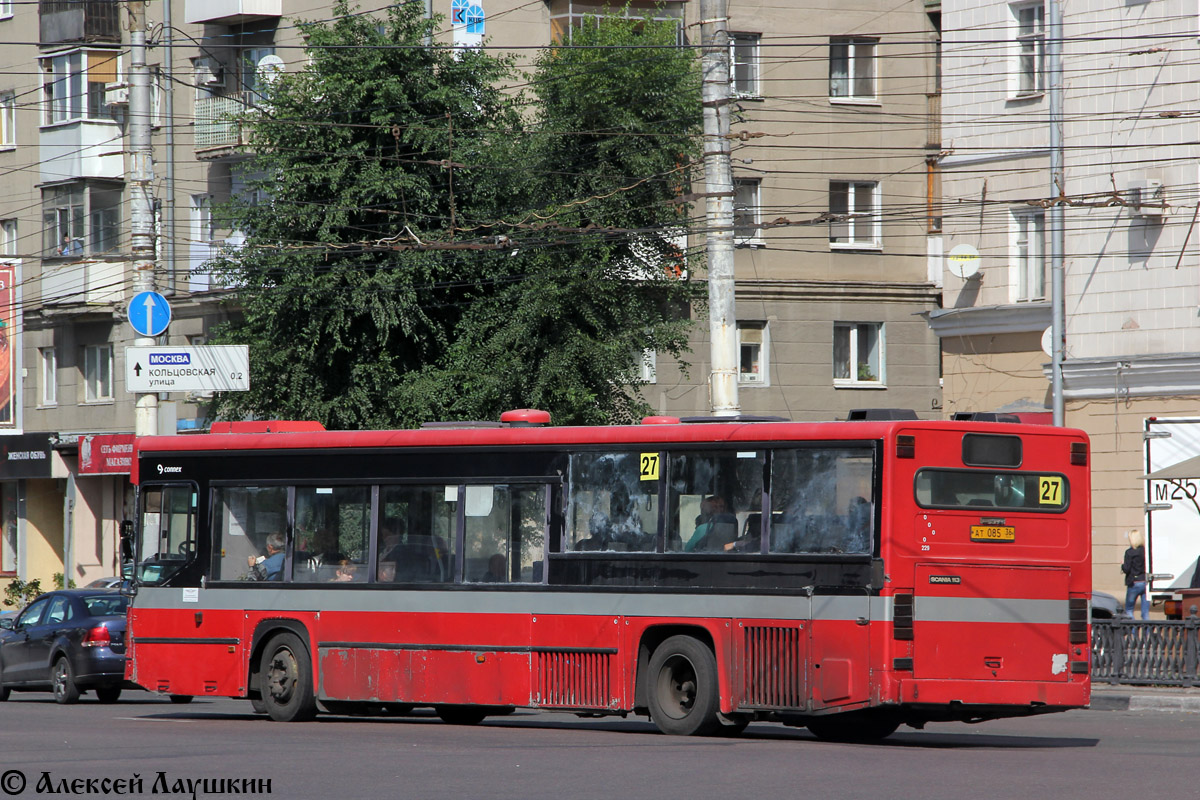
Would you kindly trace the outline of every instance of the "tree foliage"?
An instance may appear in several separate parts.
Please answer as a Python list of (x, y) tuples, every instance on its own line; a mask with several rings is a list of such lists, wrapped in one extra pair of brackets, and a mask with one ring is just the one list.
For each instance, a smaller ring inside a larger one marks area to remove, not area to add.
[(436, 24), (410, 3), (391, 6), (384, 26), (339, 4), (333, 22), (303, 24), (312, 60), (306, 69), (272, 83), (265, 109), (248, 121), (253, 133), (246, 180), (263, 202), (234, 197), (229, 208), (230, 225), (246, 233), (245, 246), (216, 260), (213, 271), (234, 291), (242, 316), (219, 332), (216, 340), (251, 345), (251, 392), (219, 395), (215, 409), (221, 417), (312, 417), (332, 428), (408, 427), (429, 419), (493, 419), (509, 407), (550, 409), (557, 422), (599, 423), (628, 418), (646, 410), (635, 385), (643, 347), (679, 356), (686, 346), (689, 304), (698, 298), (693, 286), (670, 272), (680, 259), (670, 236), (683, 228), (685, 207), (673, 201), (683, 188), (696, 150), (700, 106), (696, 66), (690, 53), (673, 45), (675, 26), (610, 21), (576, 32), (571, 46), (545, 50), (524, 92), (502, 88), (517, 80), (509, 59), (427, 42)]

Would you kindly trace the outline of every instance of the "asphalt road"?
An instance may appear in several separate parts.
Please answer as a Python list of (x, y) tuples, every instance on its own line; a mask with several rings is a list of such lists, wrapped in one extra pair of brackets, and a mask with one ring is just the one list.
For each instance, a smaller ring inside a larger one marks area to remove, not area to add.
[[(644, 719), (580, 719), (571, 715), (522, 711), (472, 727), (450, 726), (419, 710), (412, 717), (383, 719), (324, 716), (307, 724), (278, 724), (251, 713), (248, 701), (200, 700), (178, 707), (147, 693), (130, 692), (116, 705), (100, 705), (89, 694), (75, 707), (56, 706), (48, 694), (15, 694), (0, 710), (0, 796), (119, 796), (98, 781), (141, 778), (142, 796), (191, 797), (181, 781), (203, 779), (270, 779), (270, 798), (487, 798), (491, 800), (673, 798), (920, 798), (924, 800), (994, 798), (1023, 800), (1124, 797), (1192, 798), (1200, 795), (1200, 713), (1086, 711), (977, 725), (938, 724), (921, 731), (904, 728), (880, 745), (848, 745), (819, 742), (804, 730), (756, 722), (739, 738), (680, 738), (661, 735)], [(47, 772), (54, 792), (35, 791)], [(12, 794), (20, 783), (13, 770), (24, 776), (25, 791)], [(198, 791), (197, 797), (226, 797), (226, 793)]]

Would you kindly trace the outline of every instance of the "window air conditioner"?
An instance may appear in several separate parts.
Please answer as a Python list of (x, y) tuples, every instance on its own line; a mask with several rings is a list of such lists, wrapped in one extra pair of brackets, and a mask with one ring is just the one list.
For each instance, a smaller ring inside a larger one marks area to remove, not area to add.
[(124, 105), (128, 105), (130, 92), (129, 85), (123, 82), (106, 83), (104, 97), (106, 105), (113, 106)]
[(753, 383), (762, 382), (762, 376), (758, 373), (743, 372), (738, 376), (741, 383)]
[(1146, 218), (1160, 218), (1164, 216), (1166, 211), (1165, 191), (1161, 181), (1152, 179), (1135, 182), (1131, 184), (1129, 193), (1131, 206), (1135, 215)]

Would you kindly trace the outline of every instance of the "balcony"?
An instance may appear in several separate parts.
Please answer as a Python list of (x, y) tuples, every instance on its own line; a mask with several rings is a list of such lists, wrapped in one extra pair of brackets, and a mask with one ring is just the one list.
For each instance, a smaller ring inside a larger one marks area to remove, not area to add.
[(57, 263), (50, 261), (43, 262), (41, 284), (43, 305), (67, 305), (120, 303), (125, 295), (124, 276), (129, 262), (88, 260)]
[(38, 141), (42, 160), (39, 165), (41, 183), (48, 183), (81, 178), (123, 179), (125, 170), (121, 127), (117, 123), (77, 120), (41, 128)]
[(39, 0), (40, 44), (47, 45), (82, 42), (102, 42), (121, 43), (121, 32), (119, 12), (121, 5), (117, 0)]
[(240, 24), (249, 21), (271, 18), (278, 18), (282, 16), (282, 0), (185, 0), (185, 21), (190, 24), (199, 24), (208, 23), (226, 25)]

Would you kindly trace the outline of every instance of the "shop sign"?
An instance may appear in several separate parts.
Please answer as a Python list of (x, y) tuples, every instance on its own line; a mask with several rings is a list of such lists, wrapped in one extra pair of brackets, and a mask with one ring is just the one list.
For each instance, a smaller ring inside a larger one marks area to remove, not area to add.
[(113, 434), (109, 435), (93, 435), (81, 436), (79, 440), (78, 467), (79, 474), (84, 475), (109, 474), (130, 474), (132, 469), (135, 436), (131, 434)]

